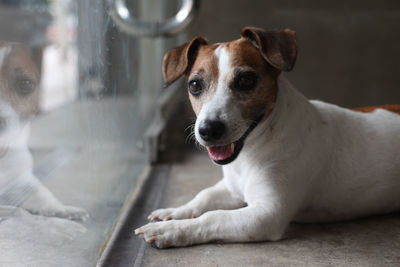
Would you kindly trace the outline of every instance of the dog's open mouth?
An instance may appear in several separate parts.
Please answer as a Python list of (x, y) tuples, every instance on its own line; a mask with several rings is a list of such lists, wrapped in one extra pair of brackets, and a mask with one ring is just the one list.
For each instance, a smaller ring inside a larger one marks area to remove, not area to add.
[(209, 156), (214, 162), (220, 165), (224, 165), (230, 163), (236, 159), (242, 149), (244, 145), (245, 140), (252, 130), (260, 123), (264, 116), (264, 114), (262, 114), (253, 122), (242, 136), (241, 138), (234, 142), (230, 144), (219, 146), (208, 146), (207, 148)]
[(241, 139), (233, 143), (227, 145), (221, 146), (213, 146), (207, 147), (208, 153), (210, 158), (216, 163), (220, 165), (221, 165), (227, 164), (233, 161), (239, 154), (242, 148), (244, 143)]

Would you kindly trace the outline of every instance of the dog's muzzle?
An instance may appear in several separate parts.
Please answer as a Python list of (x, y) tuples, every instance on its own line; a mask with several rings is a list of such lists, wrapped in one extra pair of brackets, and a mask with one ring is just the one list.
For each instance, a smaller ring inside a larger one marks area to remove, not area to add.
[(221, 146), (208, 146), (207, 148), (209, 156), (216, 164), (223, 165), (228, 164), (235, 160), (239, 154), (242, 149), (244, 145), (245, 140), (249, 134), (253, 131), (262, 120), (265, 114), (263, 113), (254, 121), (252, 123), (243, 135), (236, 141), (230, 144), (225, 145)]

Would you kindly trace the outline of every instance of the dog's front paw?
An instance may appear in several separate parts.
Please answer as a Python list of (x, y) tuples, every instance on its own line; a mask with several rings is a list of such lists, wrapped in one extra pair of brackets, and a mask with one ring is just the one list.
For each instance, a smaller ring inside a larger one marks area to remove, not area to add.
[(156, 222), (150, 223), (139, 228), (135, 230), (135, 234), (143, 237), (146, 242), (149, 243), (158, 248), (176, 247), (189, 245), (193, 243), (190, 234), (192, 233), (181, 223), (184, 221), (166, 221), (164, 222)]
[(181, 219), (185, 219), (194, 218), (199, 216), (196, 211), (192, 209), (184, 207), (179, 207), (177, 208), (173, 208), (159, 209), (154, 211), (148, 216), (148, 220), (153, 221), (166, 221), (174, 219), (176, 220)]

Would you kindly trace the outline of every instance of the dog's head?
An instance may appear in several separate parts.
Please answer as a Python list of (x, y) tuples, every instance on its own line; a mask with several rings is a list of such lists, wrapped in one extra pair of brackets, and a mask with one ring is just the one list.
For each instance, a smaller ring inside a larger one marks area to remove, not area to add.
[(15, 144), (22, 138), (26, 139), (25, 127), (21, 126), (21, 121), (24, 121), (36, 113), (38, 108), (39, 88), (40, 78), (39, 71), (32, 58), (30, 49), (20, 44), (0, 41), (0, 157), (6, 153), (10, 145)]
[(22, 119), (24, 119), (36, 113), (38, 109), (39, 95), (40, 73), (37, 66), (33, 60), (31, 49), (21, 44), (0, 41), (0, 98), (11, 106)]
[(232, 162), (239, 154), (246, 138), (255, 127), (269, 116), (274, 108), (278, 90), (277, 79), (281, 71), (290, 71), (294, 65), (297, 53), (297, 46), (294, 32), (287, 29), (282, 31), (245, 27), (241, 33), (241, 38), (231, 42), (208, 45), (202, 37), (196, 37), (190, 42), (171, 50), (165, 55), (163, 65), (163, 74), (167, 87), (184, 74), (188, 79), (188, 88), (190, 100), (197, 117), (195, 125), (195, 135), (198, 142), (207, 148), (211, 159), (218, 164), (226, 164)]

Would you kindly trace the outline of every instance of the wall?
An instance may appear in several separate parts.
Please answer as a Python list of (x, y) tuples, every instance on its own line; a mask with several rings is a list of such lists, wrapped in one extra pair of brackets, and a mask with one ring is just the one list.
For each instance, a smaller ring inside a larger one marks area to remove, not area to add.
[(310, 98), (319, 99), (348, 107), (390, 103), (400, 103), (400, 1), (394, 1), (315, 1), (279, 1), (275, 0), (267, 1), (239, 1), (219, 0), (213, 1), (203, 0), (199, 17), (190, 29), (189, 36), (200, 35), (205, 37), (211, 42), (228, 41), (239, 37), (240, 30), (243, 26), (250, 25), (265, 28), (290, 28), (296, 31), (299, 45), (299, 54), (295, 69), (287, 75), (300, 91)]

